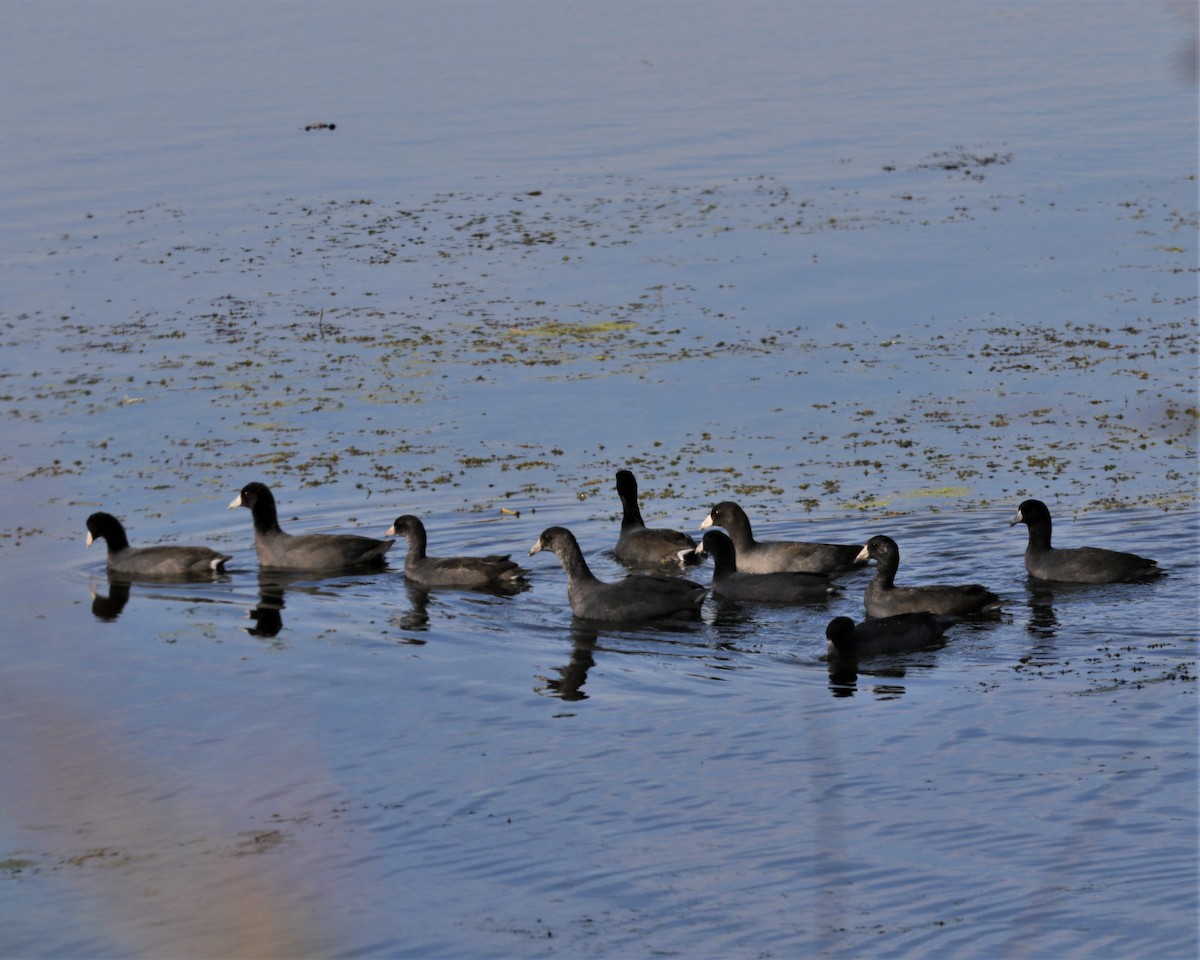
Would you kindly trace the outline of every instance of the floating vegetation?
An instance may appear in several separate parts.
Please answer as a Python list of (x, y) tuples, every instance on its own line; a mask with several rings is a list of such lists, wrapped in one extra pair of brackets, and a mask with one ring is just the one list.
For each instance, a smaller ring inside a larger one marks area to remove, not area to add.
[[(915, 170), (936, 170), (959, 174), (971, 180), (982, 181), (984, 177), (982, 170), (995, 165), (1007, 165), (1013, 161), (1013, 154), (1009, 152), (1000, 152), (996, 151), (977, 153), (971, 151), (960, 145), (951, 150), (935, 152), (926, 160), (916, 165)], [(894, 168), (884, 168), (890, 173)]]
[[(512, 192), (458, 192), (425, 199), (270, 200), (233, 232), (188, 231), (188, 211), (164, 206), (130, 211), (121, 227), (134, 240), (113, 252), (118, 274), (173, 271), (220, 277), (216, 292), (149, 310), (134, 301), (94, 314), (54, 304), (0, 318), (5, 346), (54, 359), (3, 372), (2, 406), (8, 425), (39, 439), (39, 456), (4, 456), (0, 469), (16, 481), (78, 476), (115, 488), (166, 473), (175, 489), (218, 484), (231, 473), (285, 477), (296, 486), (369, 485), (373, 497), (460, 488), (463, 509), (489, 509), (512, 493), (505, 477), (536, 476), (535, 487), (611, 504), (611, 471), (633, 462), (650, 478), (645, 497), (700, 502), (732, 494), (764, 508), (801, 512), (880, 510), (892, 503), (981, 505), (1018, 496), (1030, 483), (1100, 503), (1187, 502), (1191, 484), (1176, 459), (1194, 454), (1198, 419), (1192, 379), (1197, 355), (1196, 296), (1181, 289), (1144, 296), (1105, 317), (1027, 318), (989, 313), (890, 323), (791, 315), (764, 302), (742, 267), (751, 251), (792, 270), (816, 238), (846, 230), (929, 229), (961, 215), (973, 186), (866, 203), (855, 194), (802, 196), (768, 176), (663, 188), (610, 177)], [(1140, 202), (1112, 208), (1149, 236), (1142, 252), (1174, 270), (1180, 259), (1180, 218)], [(1007, 150), (958, 147), (930, 154), (909, 172), (940, 171), (976, 183), (980, 172), (1015, 162)], [(162, 253), (146, 256), (138, 238), (170, 235)], [(607, 422), (623, 409), (629, 428), (615, 432)], [(719, 394), (724, 423), (705, 420)]]
[(506, 331), (504, 336), (513, 337), (565, 338), (571, 339), (584, 340), (601, 338), (613, 333), (630, 331), (637, 328), (637, 324), (632, 321), (611, 321), (595, 323), (572, 323), (550, 320), (533, 327), (515, 327)]

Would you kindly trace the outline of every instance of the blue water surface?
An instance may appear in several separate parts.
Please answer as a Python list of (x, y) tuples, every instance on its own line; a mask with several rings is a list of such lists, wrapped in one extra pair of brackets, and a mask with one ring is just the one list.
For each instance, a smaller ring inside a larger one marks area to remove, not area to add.
[[(629, 3), (5, 4), (0, 125), (0, 410), (0, 576), (9, 625), (0, 642), (0, 952), (7, 956), (1195, 956), (1197, 922), (1196, 112), (1196, 9), (1168, 3)], [(861, 615), (868, 570), (848, 574), (828, 604), (794, 608), (707, 603), (696, 623), (611, 628), (574, 621), (555, 559), (525, 554), (544, 526), (570, 526), (598, 576), (617, 578), (614, 472), (636, 471), (647, 521), (694, 533), (717, 499), (741, 501), (761, 537), (855, 543), (886, 532), (902, 546), (901, 582), (983, 582), (1007, 600), (999, 619), (955, 625), (944, 647), (837, 669), (822, 659), (828, 619)], [(530, 569), (530, 589), (515, 596), (418, 591), (403, 582), (400, 545), (384, 573), (277, 581), (259, 575), (247, 513), (225, 506), (249, 480), (271, 483), (287, 530), (381, 534), (401, 512), (425, 518), (433, 554), (510, 552)], [(1027, 581), (1015, 505), (1030, 495), (1050, 504), (1060, 545), (1097, 544), (1153, 556), (1169, 573), (1151, 584), (1052, 588)], [(111, 583), (83, 522), (97, 508), (122, 517), (134, 543), (204, 541), (234, 555), (228, 574), (206, 583)]]

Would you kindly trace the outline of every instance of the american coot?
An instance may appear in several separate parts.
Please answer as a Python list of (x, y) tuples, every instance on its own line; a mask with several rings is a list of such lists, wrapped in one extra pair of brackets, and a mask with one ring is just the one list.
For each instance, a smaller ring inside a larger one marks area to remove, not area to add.
[(829, 659), (851, 659), (876, 655), (905, 653), (943, 642), (945, 630), (956, 621), (954, 617), (921, 612), (900, 614), (879, 619), (869, 619), (856, 625), (851, 618), (843, 616), (835, 618), (826, 627), (827, 655)]
[(492, 586), (513, 586), (519, 583), (526, 572), (506, 555), (477, 557), (469, 556), (431, 557), (426, 556), (427, 534), (422, 521), (414, 515), (404, 515), (397, 518), (385, 535), (407, 537), (408, 551), (404, 566), (404, 572), (407, 579), (416, 584), (429, 587), (481, 588)]
[(928, 612), (945, 615), (961, 615), (996, 611), (1003, 604), (999, 597), (980, 584), (960, 585), (937, 585), (902, 587), (895, 586), (893, 582), (899, 566), (899, 550), (894, 540), (886, 536), (873, 536), (859, 553), (859, 560), (872, 559), (876, 560), (876, 572), (865, 593), (865, 607), (867, 615), (872, 618), (882, 618), (904, 613)]
[(255, 529), (255, 546), (261, 567), (279, 570), (332, 570), (384, 565), (385, 554), (395, 541), (348, 534), (313, 534), (292, 536), (279, 527), (275, 498), (269, 488), (261, 483), (255, 482), (246, 485), (228, 508), (245, 507), (251, 510)]
[(709, 530), (704, 535), (697, 551), (703, 555), (711, 555), (714, 562), (712, 592), (714, 596), (734, 600), (785, 602), (802, 602), (827, 599), (837, 589), (826, 574), (799, 572), (749, 573), (738, 570), (736, 549), (731, 539), (725, 534), (716, 530)]
[(725, 529), (736, 547), (738, 568), (743, 573), (765, 573), (785, 571), (827, 573), (844, 571), (862, 563), (857, 559), (860, 546), (796, 541), (755, 541), (748, 516), (737, 503), (725, 501), (715, 505), (700, 525), (702, 530), (715, 525)]
[(1097, 584), (1150, 579), (1163, 573), (1155, 561), (1129, 553), (1091, 547), (1054, 549), (1051, 545), (1052, 522), (1050, 512), (1043, 502), (1036, 500), (1026, 500), (1020, 506), (1009, 526), (1024, 522), (1028, 528), (1029, 539), (1025, 554), (1025, 565), (1029, 576), (1039, 580)]
[(107, 568), (114, 573), (135, 577), (184, 577), (209, 576), (223, 570), (225, 563), (232, 557), (203, 546), (180, 546), (164, 545), (136, 548), (130, 546), (124, 528), (118, 519), (108, 513), (98, 512), (89, 516), (86, 522), (88, 547), (97, 539), (105, 539), (107, 546)]
[(620, 534), (613, 553), (619, 562), (633, 566), (656, 566), (668, 563), (684, 564), (698, 562), (695, 553), (696, 544), (692, 538), (681, 532), (669, 529), (646, 527), (638, 505), (638, 489), (634, 475), (629, 470), (619, 470), (616, 475), (616, 489), (622, 502), (623, 516)]
[(573, 534), (565, 528), (556, 526), (545, 529), (529, 550), (530, 555), (546, 550), (555, 553), (567, 574), (569, 602), (573, 613), (580, 618), (614, 622), (642, 621), (679, 615), (696, 615), (708, 591), (705, 587), (684, 579), (652, 574), (629, 576), (617, 582), (602, 582), (591, 572)]

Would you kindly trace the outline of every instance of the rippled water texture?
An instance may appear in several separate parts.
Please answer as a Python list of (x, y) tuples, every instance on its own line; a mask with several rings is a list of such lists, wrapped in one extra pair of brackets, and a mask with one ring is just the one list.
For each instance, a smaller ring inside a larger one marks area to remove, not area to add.
[[(1195, 7), (1165, 4), (5, 4), (0, 129), (0, 411), (0, 559), (7, 625), (0, 639), (0, 954), (7, 956), (1057, 956), (1194, 957), (1197, 946), (1197, 483)], [(527, 550), (545, 526), (568, 525), (600, 577), (617, 578), (615, 470), (636, 472), (648, 521), (695, 533), (715, 500), (740, 501), (761, 537), (855, 543), (885, 532), (901, 545), (900, 583), (982, 582), (1007, 600), (1000, 618), (954, 625), (945, 647), (838, 668), (823, 660), (825, 623), (861, 614), (869, 570), (847, 574), (831, 601), (803, 607), (706, 604), (699, 621), (616, 629), (573, 621), (559, 564)], [(425, 518), (432, 554), (512, 552), (530, 571), (530, 589), (512, 596), (409, 588), (397, 547), (385, 572), (326, 578), (259, 576), (248, 514), (224, 507), (252, 479), (273, 486), (287, 530), (381, 533), (402, 512)], [(1058, 546), (1103, 545), (1156, 557), (1169, 575), (1147, 584), (1037, 587), (1023, 573), (1024, 528), (1007, 524), (1027, 496), (1050, 504)], [(227, 574), (205, 583), (110, 583), (99, 546), (84, 550), (84, 519), (99, 508), (123, 518), (134, 544), (205, 542), (235, 556)]]

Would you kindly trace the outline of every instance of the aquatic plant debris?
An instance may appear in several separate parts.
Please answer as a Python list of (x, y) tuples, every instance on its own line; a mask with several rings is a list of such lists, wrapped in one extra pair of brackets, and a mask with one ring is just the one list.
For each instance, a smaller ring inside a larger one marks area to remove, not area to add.
[[(86, 472), (102, 485), (124, 485), (153, 470), (178, 492), (247, 470), (305, 487), (351, 481), (385, 498), (427, 486), (460, 489), (461, 509), (477, 512), (563, 486), (592, 497), (591, 479), (627, 461), (698, 503), (732, 493), (793, 514), (977, 506), (1047, 489), (1099, 505), (1189, 505), (1198, 413), (1194, 395), (1196, 298), (1178, 278), (1176, 211), (1137, 207), (1144, 266), (1112, 266), (1111, 316), (1056, 320), (1002, 314), (997, 303), (976, 315), (910, 320), (889, 336), (850, 314), (786, 316), (775, 307), (776, 289), (812, 287), (786, 270), (759, 291), (736, 282), (750, 251), (783, 262), (853, 224), (858, 231), (944, 229), (969, 203), (973, 218), (1001, 217), (1027, 200), (988, 192), (977, 180), (916, 200), (852, 194), (799, 197), (770, 177), (683, 188), (610, 178), (542, 185), (522, 193), (452, 193), (399, 204), (380, 198), (268, 200), (220, 232), (188, 229), (189, 211), (168, 205), (86, 216), (89, 231), (113, 231), (111, 272), (127, 289), (163, 287), (155, 310), (118, 298), (99, 312), (62, 303), (0, 316), (5, 350), (35, 361), (2, 374), (6, 419), (22, 453), (0, 460), (0, 470), (16, 481)], [(654, 407), (668, 440), (651, 445), (643, 432), (552, 428), (567, 409), (619, 410), (633, 385), (676, 400)], [(1009, 151), (983, 148), (940, 151), (908, 167), (913, 177), (1014, 164)], [(70, 296), (70, 273), (92, 260), (94, 240), (62, 237), (46, 255), (52, 274)], [(710, 384), (740, 382), (729, 422), (704, 422)], [(517, 390), (531, 416), (505, 418), (490, 398)], [(1120, 294), (1120, 273), (1150, 278), (1143, 295)], [(1118, 227), (1129, 208), (1119, 203), (1090, 213)], [(807, 483), (763, 482), (773, 473), (794, 473), (799, 463)], [(170, 235), (170, 249), (147, 257), (153, 238)], [(229, 292), (206, 295), (216, 275)], [(515, 483), (514, 471), (540, 477)], [(747, 439), (759, 453), (747, 462)]]

